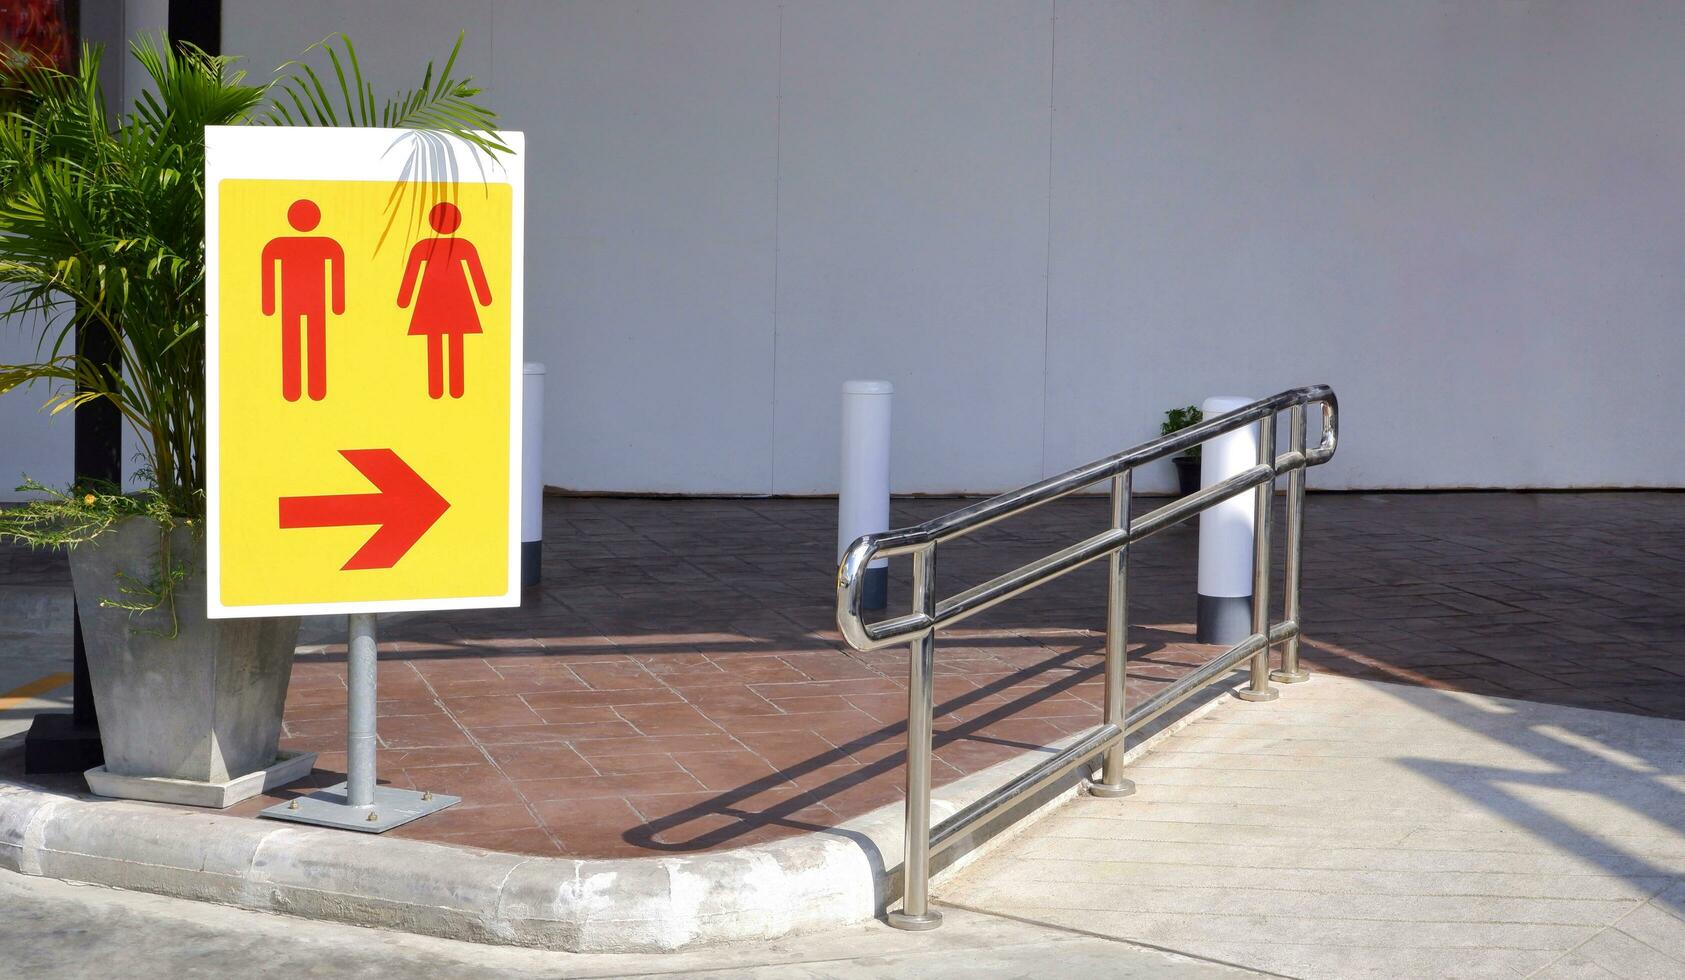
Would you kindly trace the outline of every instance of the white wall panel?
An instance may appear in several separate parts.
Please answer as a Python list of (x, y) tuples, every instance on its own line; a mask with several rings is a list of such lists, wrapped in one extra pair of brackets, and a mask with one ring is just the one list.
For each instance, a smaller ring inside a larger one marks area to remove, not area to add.
[(493, 101), (510, 125), (528, 132), (527, 327), (531, 356), (549, 365), (546, 481), (580, 489), (766, 493), (771, 487), (772, 348), (777, 140), (777, 6), (770, 0), (560, 3), (530, 0), (497, 4), (494, 49), (499, 80)]
[[(1331, 382), (1341, 394), (1345, 437), (1338, 458), (1310, 475), (1313, 487), (1676, 485), (1685, 481), (1685, 450), (1672, 433), (1685, 413), (1685, 390), (1671, 377), (1685, 357), (1678, 272), (1684, 266), (1685, 130), (1668, 107), (1685, 98), (1685, 64), (1668, 54), (1685, 31), (1685, 6), (1636, 4), (1142, 3), (1060, 0), (1049, 375), (1048, 463), (1061, 467), (1151, 435), (1157, 411), (1219, 393), (1266, 393), (1303, 382)], [(1168, 464), (1150, 485), (1169, 486)], [(1117, 397), (1093, 397), (1116, 381)]]
[[(14, 491), (26, 476), (51, 487), (67, 485), (72, 478), (73, 424), (69, 411), (52, 416), (41, 409), (52, 391), (44, 382), (0, 395), (0, 501), (21, 500), (25, 496)], [(38, 359), (34, 335), (36, 324), (32, 321), (0, 323), (0, 364), (30, 363)]]
[(310, 45), (345, 33), (354, 42), (362, 69), (381, 96), (418, 84), (429, 59), (441, 64), (460, 34), (466, 32), (456, 74), (467, 74), (490, 86), (497, 81), (491, 50), (494, 35), (492, 12), (503, 4), (497, 0), (288, 0), (282, 4), (266, 0), (223, 0), (223, 53), (238, 56), (252, 81), (267, 81), (276, 67), (293, 60), (306, 60), (319, 71), (329, 62), (321, 51), (304, 54)]
[[(467, 27), (466, 64), (510, 123), (529, 132), (529, 346), (551, 369), (545, 479), (578, 489), (792, 493), (835, 489), (839, 382), (874, 375), (896, 382), (895, 489), (997, 490), (1152, 436), (1161, 410), (1215, 393), (1260, 393), (1325, 380), (1341, 391), (1346, 437), (1337, 460), (1311, 475), (1323, 487), (1685, 485), (1685, 388), (1677, 378), (1685, 357), (1685, 115), (1684, 6), (1673, 2), (1402, 4), (1384, 0), (1123, 2), (1119, 0), (701, 0), (225, 1), (225, 46), (260, 74), (332, 31), (349, 31), (383, 86), (402, 85)], [(0, 398), (0, 465), (59, 457), (29, 394)], [(1140, 480), (1145, 490), (1169, 486), (1169, 469)]]
[(1006, 486), (1036, 478), (1040, 467), (1045, 317), (1051, 17), (1045, 2), (990, 3), (950, 0), (913, 3), (879, 2), (798, 2), (784, 7), (779, 193), (776, 491), (793, 493), (836, 489), (840, 383), (851, 377), (885, 378), (895, 383), (892, 483), (896, 490), (942, 490)]

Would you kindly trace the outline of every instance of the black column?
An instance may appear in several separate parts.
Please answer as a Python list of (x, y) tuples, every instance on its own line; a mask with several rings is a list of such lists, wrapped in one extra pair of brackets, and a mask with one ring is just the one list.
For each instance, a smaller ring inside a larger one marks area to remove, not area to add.
[(221, 0), (168, 0), (168, 36), (176, 43), (189, 43), (212, 55), (221, 54), (222, 8)]
[[(25, 742), (25, 769), (29, 773), (78, 772), (103, 764), (96, 712), (90, 684), (79, 612), (73, 605), (73, 712), (37, 714)], [(93, 481), (122, 485), (121, 417), (114, 405), (102, 400), (79, 405), (74, 414), (74, 472), (76, 482)], [(221, 52), (221, 0), (169, 0), (167, 34), (176, 42), (188, 42), (212, 55)], [(109, 50), (123, 52), (122, 39), (101, 37), (122, 21), (122, 8), (111, 4), (95, 4), (85, 11), (80, 3), (67, 7), (81, 35), (92, 41), (105, 42)], [(115, 371), (119, 362), (113, 337), (104, 328), (78, 329), (76, 342), (80, 356)], [(83, 32), (81, 21), (97, 17), (97, 30)]]
[[(25, 740), (25, 770), (30, 773), (81, 772), (104, 763), (89, 675), (78, 605), (73, 605), (73, 706), (71, 714), (38, 713)], [(111, 401), (100, 399), (80, 404), (74, 411), (74, 471), (76, 485), (97, 483), (121, 486), (121, 416)], [(75, 328), (78, 356), (115, 373), (119, 360), (113, 336), (102, 325), (79, 325)]]
[[(72, 712), (37, 713), (25, 740), (25, 771), (31, 773), (81, 772), (104, 763), (90, 682), (79, 610), (73, 603), (72, 643), (73, 685)], [(73, 473), (75, 482), (94, 481), (121, 484), (121, 416), (109, 402), (97, 401), (80, 405), (73, 413)], [(71, 4), (65, 9), (79, 38), (109, 45), (121, 31), (121, 8), (111, 3)], [(102, 328), (87, 330), (77, 325), (75, 343), (79, 355), (109, 366), (116, 361), (114, 339)], [(108, 64), (102, 80), (108, 87), (117, 81)]]

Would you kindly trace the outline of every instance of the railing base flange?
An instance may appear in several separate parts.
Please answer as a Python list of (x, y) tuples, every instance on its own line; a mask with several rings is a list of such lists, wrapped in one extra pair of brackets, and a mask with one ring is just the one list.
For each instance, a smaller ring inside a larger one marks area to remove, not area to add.
[(942, 924), (942, 917), (940, 913), (932, 909), (921, 915), (911, 915), (901, 911), (889, 912), (887, 916), (888, 924), (894, 928), (907, 931), (928, 931), (936, 928)]
[(1289, 672), (1274, 669), (1269, 676), (1272, 681), (1285, 684), (1301, 683), (1307, 681), (1310, 676), (1308, 672), (1304, 670)]
[(1271, 688), (1263, 691), (1253, 691), (1249, 689), (1236, 690), (1233, 693), (1236, 698), (1250, 702), (1267, 702), (1276, 700), (1280, 695), (1279, 690)]
[(1116, 784), (1109, 784), (1087, 780), (1083, 784), (1088, 795), (1099, 798), (1109, 799), (1122, 798), (1134, 795), (1136, 791), (1136, 786), (1132, 780), (1122, 780)]

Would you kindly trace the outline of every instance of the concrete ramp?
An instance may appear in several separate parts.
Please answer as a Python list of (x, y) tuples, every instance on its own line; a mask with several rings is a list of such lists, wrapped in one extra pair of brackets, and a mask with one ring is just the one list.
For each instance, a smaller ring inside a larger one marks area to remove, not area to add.
[(1076, 799), (936, 890), (940, 901), (1166, 948), (1294, 977), (1685, 977), (1685, 722), (1319, 675), (1270, 704), (1230, 703), (1177, 733), (1132, 769), (1140, 791), (1128, 800)]

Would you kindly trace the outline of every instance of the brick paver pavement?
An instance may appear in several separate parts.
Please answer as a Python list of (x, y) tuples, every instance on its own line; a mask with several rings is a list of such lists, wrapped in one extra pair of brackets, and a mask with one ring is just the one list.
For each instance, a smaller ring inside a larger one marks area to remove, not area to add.
[[(905, 651), (857, 654), (842, 647), (833, 623), (834, 500), (547, 499), (544, 583), (520, 610), (393, 617), (382, 625), (379, 769), (386, 782), (464, 795), (465, 803), (393, 834), (525, 853), (612, 856), (722, 848), (818, 829), (901, 797), (905, 710)], [(1309, 662), (1318, 670), (1685, 719), (1685, 496), (1663, 493), (1579, 494), (1312, 495), (1307, 506), (1305, 597)], [(978, 770), (1098, 722), (1104, 569), (1092, 566), (972, 620), (937, 643), (937, 782)], [(1197, 533), (1190, 527), (1167, 531), (1137, 548), (1132, 560), (1131, 699), (1143, 697), (1217, 652), (1191, 642)], [(943, 549), (937, 583), (946, 595), (1104, 528), (1102, 499), (1061, 502)], [(302, 649), (289, 693), (285, 746), (319, 752), (317, 784), (344, 778), (344, 647)], [(0, 577), (53, 578), (38, 555), (0, 549)], [(961, 505), (951, 498), (896, 501), (895, 522), (914, 523)], [(905, 567), (892, 567), (892, 605), (906, 602)], [(232, 812), (250, 814), (283, 795), (243, 803)]]

